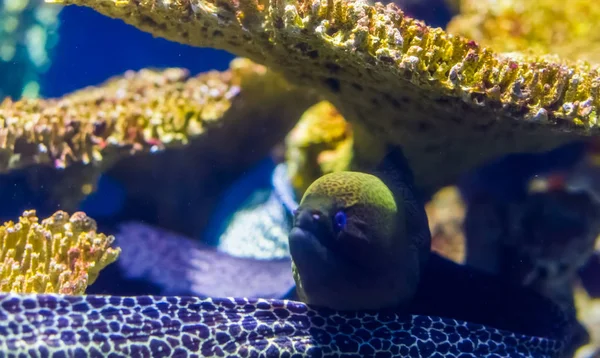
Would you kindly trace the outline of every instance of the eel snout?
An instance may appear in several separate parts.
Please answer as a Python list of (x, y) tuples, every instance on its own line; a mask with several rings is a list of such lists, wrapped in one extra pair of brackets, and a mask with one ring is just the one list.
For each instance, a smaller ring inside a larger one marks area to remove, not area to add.
[[(418, 254), (405, 245), (402, 233), (392, 230), (397, 211), (394, 200), (383, 183), (365, 175), (342, 173), (355, 181), (341, 182), (333, 175), (324, 176), (309, 188), (294, 215), (294, 225), (289, 235), (289, 247), (293, 262), (292, 267), (299, 298), (309, 304), (340, 310), (375, 310), (401, 306), (413, 297), (419, 278)], [(368, 184), (375, 184), (377, 192), (371, 193), (373, 187)], [(385, 225), (379, 226), (381, 220)]]

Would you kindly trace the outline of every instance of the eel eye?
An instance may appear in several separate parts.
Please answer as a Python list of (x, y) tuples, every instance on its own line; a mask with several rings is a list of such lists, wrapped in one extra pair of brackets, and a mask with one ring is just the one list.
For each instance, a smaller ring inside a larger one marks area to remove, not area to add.
[(315, 210), (311, 212), (311, 215), (314, 221), (315, 220), (317, 222), (321, 220), (322, 214), (320, 211), (316, 210)]
[(342, 211), (338, 211), (335, 215), (334, 217), (334, 221), (335, 227), (337, 230), (343, 230), (345, 227), (347, 223), (347, 218), (346, 214)]

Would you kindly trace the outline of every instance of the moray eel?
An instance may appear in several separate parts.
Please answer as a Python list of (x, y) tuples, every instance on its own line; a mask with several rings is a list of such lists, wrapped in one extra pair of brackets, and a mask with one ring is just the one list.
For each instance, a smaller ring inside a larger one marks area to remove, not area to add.
[(325, 175), (313, 183), (307, 190), (295, 214), (295, 222), (289, 238), (298, 298), (310, 304), (339, 310), (392, 309), (399, 312), (419, 313), (423, 315), (452, 317), (528, 334), (564, 338), (569, 327), (558, 307), (548, 300), (528, 290), (467, 266), (458, 265), (430, 252), (430, 235), (423, 205), (417, 196), (408, 167), (400, 150), (392, 148), (376, 172), (377, 176), (353, 172), (341, 172)]
[(295, 225), (289, 236), (290, 250), (293, 261), (292, 269), (297, 286), (299, 298), (306, 303), (342, 310), (358, 310), (400, 307), (411, 301), (415, 293), (419, 280), (421, 258), (426, 258), (429, 251), (428, 236), (423, 237), (408, 235), (403, 224), (399, 220), (405, 216), (403, 205), (397, 205), (393, 194), (379, 178), (370, 174), (355, 172), (339, 172), (324, 175), (309, 186), (295, 214)]
[[(0, 350), (8, 356), (57, 357), (326, 357), (419, 357), (560, 357), (563, 341), (560, 320), (548, 306), (544, 300), (430, 254), (427, 249), (429, 237), (423, 209), (408, 185), (390, 185), (388, 192), (381, 183), (408, 182), (407, 177), (391, 175), (389, 182), (368, 175), (353, 174), (355, 193), (343, 198), (338, 190), (329, 195), (306, 196), (296, 214), (295, 229), (289, 234), (296, 275), (301, 274), (299, 291), (309, 303), (287, 300), (254, 298), (204, 298), (177, 296), (148, 296), (124, 297), (105, 295), (88, 295), (84, 296), (0, 294)], [(370, 297), (354, 281), (383, 292), (381, 297)], [(331, 186), (326, 178), (315, 186), (315, 194), (326, 193)], [(324, 278), (319, 278), (317, 271), (307, 267), (311, 252), (318, 255), (313, 262)], [(316, 286), (316, 282), (330, 282), (336, 278), (342, 281), (329, 288)], [(345, 268), (362, 276), (357, 282), (344, 273)], [(392, 294), (382, 291), (387, 280), (395, 289)], [(351, 296), (346, 301), (335, 291), (339, 288)], [(523, 311), (515, 312), (506, 301), (513, 301)], [(408, 261), (399, 264), (391, 257), (396, 254)], [(340, 228), (349, 234), (326, 235)], [(397, 268), (396, 277), (384, 271)], [(390, 251), (388, 256), (377, 258), (382, 251)], [(481, 317), (491, 311), (496, 317)], [(522, 324), (512, 324), (522, 315)]]

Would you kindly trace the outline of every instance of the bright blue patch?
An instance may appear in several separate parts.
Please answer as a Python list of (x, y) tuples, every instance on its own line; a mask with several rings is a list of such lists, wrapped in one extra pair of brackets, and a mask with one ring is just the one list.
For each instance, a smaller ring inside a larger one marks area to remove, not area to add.
[(334, 217), (336, 228), (340, 230), (344, 229), (347, 223), (347, 218), (346, 214), (342, 211), (338, 211)]

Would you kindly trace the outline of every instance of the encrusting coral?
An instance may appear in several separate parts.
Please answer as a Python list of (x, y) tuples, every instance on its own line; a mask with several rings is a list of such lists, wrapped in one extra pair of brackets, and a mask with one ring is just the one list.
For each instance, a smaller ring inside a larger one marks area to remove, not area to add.
[(93, 283), (102, 269), (117, 260), (121, 248), (111, 248), (114, 237), (98, 233), (95, 221), (82, 212), (77, 212), (70, 216), (66, 212), (58, 211), (40, 223), (34, 210), (24, 212), (17, 223), (10, 221), (0, 227), (0, 292), (25, 293), (54, 293), (83, 295), (87, 286)]
[(320, 90), (356, 129), (358, 124), (374, 137), (357, 139), (357, 146), (375, 147), (384, 142), (402, 144), (415, 174), (416, 183), (430, 191), (454, 180), (460, 173), (493, 157), (509, 152), (544, 150), (581, 136), (597, 133), (598, 103), (598, 69), (586, 63), (571, 64), (560, 61), (553, 62), (541, 57), (511, 57), (480, 46), (474, 41), (449, 34), (438, 28), (431, 28), (419, 21), (407, 17), (394, 5), (373, 4), (360, 0), (308, 1), (225, 1), (187, 0), (175, 1), (153, 0), (134, 1), (90, 0), (49, 0), (55, 2), (88, 6), (108, 16), (120, 19), (154, 35), (189, 45), (220, 48), (251, 59), (282, 73), (294, 83)]
[(484, 0), (460, 0), (461, 13), (452, 19), (447, 28), (450, 33), (463, 35), (497, 51), (510, 52), (521, 52), (542, 55), (550, 53), (574, 60), (586, 60), (596, 63), (600, 62), (600, 9), (594, 1), (582, 0), (569, 1), (553, 0), (539, 0), (535, 1), (519, 0), (504, 0), (500, 1)]
[(308, 109), (302, 116), (299, 121), (286, 138), (286, 163), (289, 176), (297, 197), (301, 197), (310, 184), (322, 175), (349, 169), (353, 158), (353, 132), (351, 126), (331, 103), (323, 101)]
[[(60, 204), (64, 210), (73, 210), (78, 200), (93, 191), (97, 176), (120, 159), (141, 153), (154, 153), (169, 147), (181, 147), (200, 137), (224, 137), (237, 142), (256, 133), (244, 129), (250, 126), (263, 128), (268, 124), (274, 136), (283, 138), (305, 109), (317, 101), (315, 95), (295, 89), (280, 76), (246, 59), (235, 59), (227, 72), (212, 71), (191, 77), (186, 70), (173, 68), (160, 71), (146, 69), (110, 79), (100, 86), (82, 89), (59, 99), (25, 99), (14, 102), (7, 98), (0, 106), (0, 173), (34, 164), (49, 165), (59, 169), (80, 164), (87, 168), (71, 175), (77, 183), (70, 182), (68, 190), (52, 189), (69, 196)], [(230, 150), (227, 165), (235, 166), (245, 152)], [(227, 142), (221, 141), (219, 146), (230, 147)], [(265, 142), (276, 141), (278, 138), (268, 138)]]
[(465, 216), (465, 203), (462, 197), (459, 189), (455, 186), (449, 186), (443, 188), (433, 195), (430, 201), (426, 203), (425, 208), (427, 214), (429, 226), (431, 234), (431, 250), (457, 263), (464, 263), (466, 253), (465, 242), (463, 231), (463, 224)]

